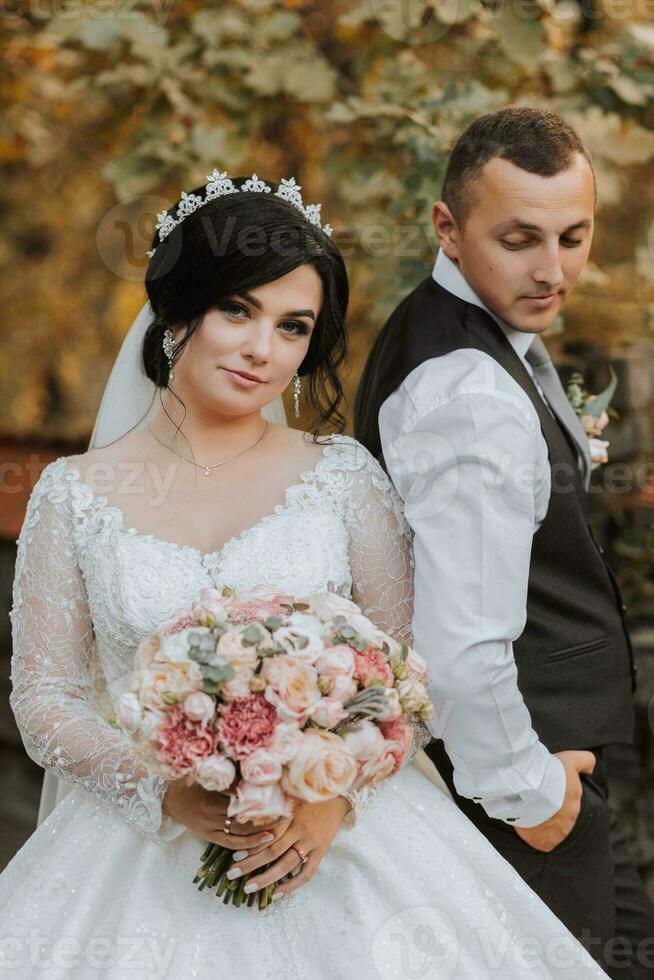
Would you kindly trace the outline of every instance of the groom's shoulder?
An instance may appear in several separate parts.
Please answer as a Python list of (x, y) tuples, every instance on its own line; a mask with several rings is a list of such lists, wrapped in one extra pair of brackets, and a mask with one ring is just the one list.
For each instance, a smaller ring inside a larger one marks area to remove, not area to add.
[(448, 291), (434, 280), (431, 275), (424, 279), (400, 301), (389, 317), (381, 332), (402, 335), (404, 345), (416, 344), (420, 348), (433, 349), (435, 353), (441, 348), (445, 350), (453, 346), (468, 346), (468, 326), (470, 317), (471, 305)]

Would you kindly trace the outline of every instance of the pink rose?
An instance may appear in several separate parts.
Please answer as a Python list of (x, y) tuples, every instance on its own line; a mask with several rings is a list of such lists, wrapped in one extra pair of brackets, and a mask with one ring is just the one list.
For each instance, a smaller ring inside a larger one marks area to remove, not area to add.
[(264, 696), (275, 706), (282, 720), (302, 722), (308, 718), (314, 706), (321, 699), (321, 694), (317, 684), (317, 673), (315, 669), (307, 664), (297, 663), (291, 663), (288, 668), (282, 675), (276, 689), (269, 685)]
[(396, 758), (394, 752), (395, 747), (393, 744), (387, 745), (385, 742), (385, 747), (379, 755), (360, 764), (354, 787), (358, 789), (389, 777), (395, 771), (396, 765)]
[(283, 791), (278, 783), (260, 786), (242, 780), (237, 787), (236, 796), (231, 799), (228, 808), (228, 816), (233, 817), (240, 823), (252, 822), (257, 826), (263, 826), (279, 818), (288, 818), (292, 816), (293, 808), (293, 802)]
[(343, 706), (343, 704), (340, 700), (329, 697), (322, 697), (316, 704), (311, 712), (311, 719), (318, 725), (324, 728), (331, 729), (335, 727), (341, 720), (348, 717), (349, 713)]
[(190, 694), (185, 699), (183, 705), (183, 709), (186, 715), (192, 720), (202, 722), (206, 724), (213, 718), (215, 711), (215, 702), (211, 697), (202, 691), (198, 691)]
[(241, 764), (241, 772), (243, 779), (250, 783), (257, 785), (268, 785), (279, 781), (282, 774), (282, 765), (278, 757), (270, 749), (260, 748), (251, 753)]
[(230, 759), (220, 755), (213, 755), (201, 761), (198, 765), (195, 776), (197, 782), (206, 790), (224, 793), (232, 784), (236, 775), (236, 768)]
[(400, 768), (411, 746), (411, 732), (405, 716), (380, 725), (383, 736), (387, 741), (387, 748), (395, 758), (395, 770)]

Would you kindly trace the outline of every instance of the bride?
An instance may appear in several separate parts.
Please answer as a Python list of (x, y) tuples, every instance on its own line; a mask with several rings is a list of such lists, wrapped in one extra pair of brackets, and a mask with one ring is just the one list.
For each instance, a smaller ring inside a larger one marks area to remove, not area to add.
[[(380, 627), (409, 643), (412, 614), (412, 540), (397, 494), (377, 461), (355, 439), (339, 433), (321, 437), (287, 427), (280, 394), (292, 380), (297, 412), (303, 380), (320, 427), (342, 428), (339, 365), (345, 357), (348, 284), (345, 266), (316, 205), (305, 207), (294, 180), (266, 185), (256, 177), (231, 180), (215, 170), (207, 182), (159, 218), (146, 278), (148, 301), (131, 327), (109, 379), (88, 453), (56, 459), (45, 467), (31, 494), (19, 541), (11, 616), (13, 633), (11, 705), (28, 755), (47, 771), (38, 827), (0, 876), (0, 977), (126, 980), (132, 978), (270, 980), (351, 978), (554, 978), (572, 980), (606, 976), (575, 939), (454, 805), (415, 741), (412, 762), (376, 787), (319, 804), (297, 804), (292, 818), (263, 829), (227, 821), (227, 796), (148, 775), (130, 755), (129, 743), (111, 722), (119, 697), (129, 687), (133, 654), (140, 640), (206, 588), (271, 586), (296, 596), (330, 589), (355, 600)], [(276, 862), (254, 880), (257, 888), (276, 882), (276, 899), (265, 911), (227, 906), (192, 883), (205, 840), (234, 849), (233, 876)]]

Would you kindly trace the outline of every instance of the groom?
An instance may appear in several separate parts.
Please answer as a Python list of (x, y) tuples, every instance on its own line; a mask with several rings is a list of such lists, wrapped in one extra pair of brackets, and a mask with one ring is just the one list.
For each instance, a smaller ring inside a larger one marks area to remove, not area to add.
[(654, 914), (609, 806), (604, 754), (608, 743), (632, 741), (635, 669), (618, 586), (587, 521), (591, 461), (587, 436), (569, 404), (540, 334), (552, 323), (586, 264), (592, 239), (596, 190), (591, 160), (577, 133), (557, 114), (531, 107), (510, 107), (477, 119), (454, 145), (433, 221), (441, 246), (432, 274), (403, 299), (380, 333), (368, 358), (356, 402), (356, 436), (383, 463), (404, 501), (406, 515), (415, 533), (415, 647), (429, 662), (436, 716), (431, 729), (436, 738), (426, 750), (446, 781), (458, 805), (613, 977), (654, 977)]

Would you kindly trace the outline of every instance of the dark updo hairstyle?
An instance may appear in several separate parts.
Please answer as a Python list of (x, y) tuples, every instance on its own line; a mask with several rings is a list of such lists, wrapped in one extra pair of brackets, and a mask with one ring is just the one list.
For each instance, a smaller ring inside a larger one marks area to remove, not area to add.
[[(346, 421), (340, 409), (345, 397), (337, 370), (348, 354), (345, 320), (349, 296), (348, 275), (340, 252), (328, 235), (306, 218), (295, 206), (275, 195), (278, 185), (270, 181), (271, 193), (242, 191), (214, 198), (190, 214), (161, 242), (156, 231), (152, 246), (156, 250), (147, 268), (145, 286), (155, 317), (146, 332), (142, 348), (145, 373), (160, 390), (168, 385), (169, 364), (162, 346), (165, 328), (187, 324), (185, 336), (176, 344), (175, 355), (182, 352), (205, 314), (228, 299), (276, 280), (304, 264), (313, 265), (323, 284), (323, 301), (304, 360), (297, 373), (308, 380), (308, 398), (317, 415), (311, 426), (315, 436), (325, 426), (342, 433)], [(248, 178), (233, 178), (233, 184), (239, 188)], [(205, 198), (204, 185), (191, 192)], [(166, 213), (176, 218), (177, 204)]]

